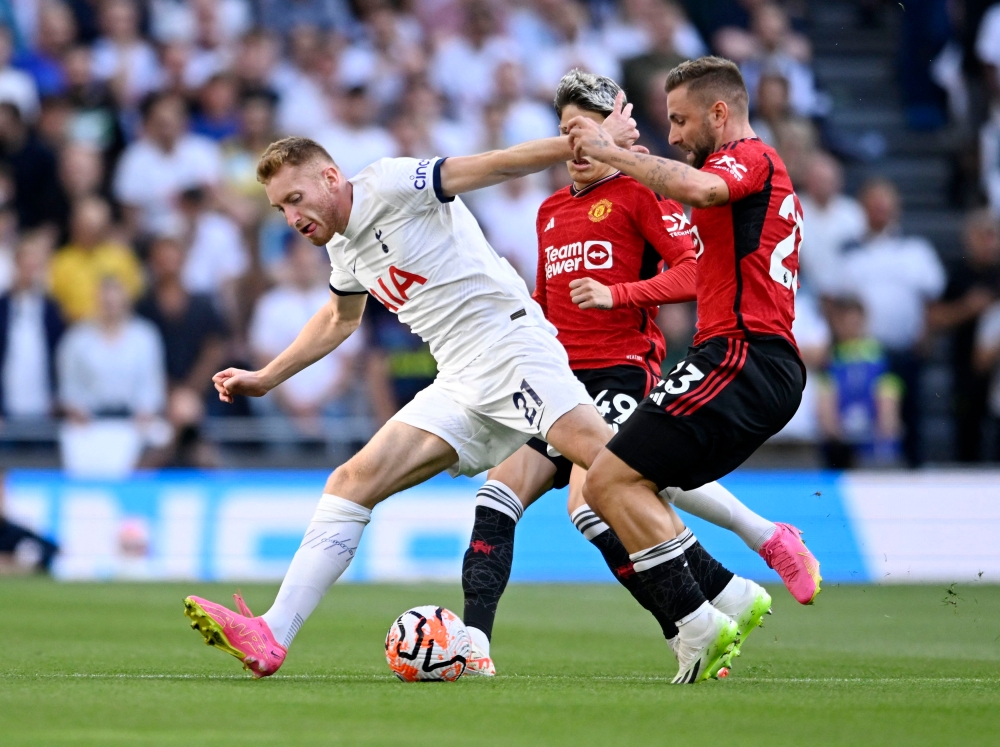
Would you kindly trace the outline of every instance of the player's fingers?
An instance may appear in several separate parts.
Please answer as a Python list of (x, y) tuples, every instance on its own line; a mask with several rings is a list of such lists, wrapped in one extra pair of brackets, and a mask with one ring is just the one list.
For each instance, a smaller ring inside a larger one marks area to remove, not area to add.
[(614, 104), (614, 112), (622, 111), (625, 97), (625, 94), (623, 90), (620, 90), (616, 96)]
[(233, 375), (233, 371), (231, 368), (219, 372), (215, 374), (212, 378), (213, 382), (218, 382), (230, 377)]
[(631, 115), (633, 108), (633, 103), (628, 103), (623, 107), (622, 112), (622, 117), (631, 119)]
[(629, 149), (633, 152), (644, 154), (649, 154), (650, 152), (648, 148), (644, 146), (640, 145), (632, 145)]
[(580, 288), (589, 278), (576, 278), (578, 279), (571, 280), (568, 286), (571, 290), (571, 291), (575, 289)]

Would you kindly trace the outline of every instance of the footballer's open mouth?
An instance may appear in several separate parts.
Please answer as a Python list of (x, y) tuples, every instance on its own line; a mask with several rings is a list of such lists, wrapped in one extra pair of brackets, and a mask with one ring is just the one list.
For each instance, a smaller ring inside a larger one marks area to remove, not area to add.
[(309, 237), (314, 234), (318, 225), (314, 222), (310, 222), (300, 228), (300, 232), (304, 237)]
[(588, 167), (592, 164), (588, 159), (584, 158), (585, 159), (575, 159), (572, 161), (573, 165), (579, 168), (584, 168)]

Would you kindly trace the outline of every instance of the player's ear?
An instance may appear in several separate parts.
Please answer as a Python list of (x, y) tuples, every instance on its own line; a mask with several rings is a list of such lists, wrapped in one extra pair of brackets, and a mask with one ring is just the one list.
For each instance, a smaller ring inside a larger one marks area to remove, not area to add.
[(720, 125), (724, 125), (728, 119), (729, 113), (728, 106), (725, 101), (719, 100), (712, 105), (710, 112), (710, 114), (713, 124)]

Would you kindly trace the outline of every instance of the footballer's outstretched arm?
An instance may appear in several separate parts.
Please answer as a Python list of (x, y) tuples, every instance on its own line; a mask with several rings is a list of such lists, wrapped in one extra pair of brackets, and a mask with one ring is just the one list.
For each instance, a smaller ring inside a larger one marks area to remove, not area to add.
[(213, 378), (213, 383), (222, 401), (232, 403), (233, 395), (262, 396), (295, 374), (329, 354), (341, 344), (359, 327), (368, 294), (337, 295), (331, 292), (331, 300), (309, 320), (292, 343), (272, 361), (259, 371), (248, 371), (232, 368), (217, 373)]
[[(490, 186), (543, 170), (553, 165), (574, 159), (574, 155), (567, 136), (561, 136), (526, 142), (506, 149), (467, 156), (450, 157), (442, 164), (440, 172), (442, 193), (448, 197)], [(632, 104), (623, 104), (624, 94), (620, 93), (616, 100), (614, 110), (599, 127), (610, 141), (629, 149), (638, 137), (635, 120), (631, 116)]]
[(567, 127), (572, 146), (577, 157), (586, 156), (615, 167), (660, 194), (691, 206), (701, 208), (724, 205), (729, 201), (729, 189), (727, 183), (718, 175), (705, 172), (673, 160), (636, 152), (620, 147), (609, 138), (593, 120), (583, 117), (575, 117), (569, 122)]

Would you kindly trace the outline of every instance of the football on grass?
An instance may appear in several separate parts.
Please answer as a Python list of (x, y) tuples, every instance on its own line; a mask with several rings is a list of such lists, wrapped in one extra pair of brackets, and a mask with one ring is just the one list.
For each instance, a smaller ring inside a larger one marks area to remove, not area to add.
[(429, 605), (411, 609), (400, 615), (389, 629), (385, 642), (386, 656), (390, 669), (399, 679), (407, 682), (426, 681), (455, 681), (464, 673), (470, 650), (470, 638), (464, 623), (451, 611), (441, 607)]

